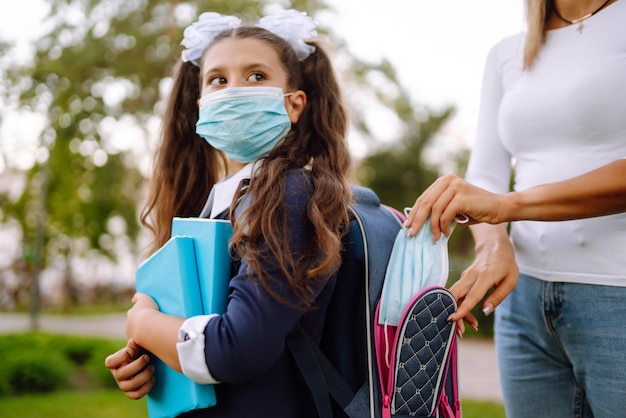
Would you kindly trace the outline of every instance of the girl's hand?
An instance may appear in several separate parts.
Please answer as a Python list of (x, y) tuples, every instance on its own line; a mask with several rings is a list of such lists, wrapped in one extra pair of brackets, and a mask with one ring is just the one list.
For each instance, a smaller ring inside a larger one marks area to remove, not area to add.
[(131, 310), (136, 309), (148, 309), (159, 310), (158, 306), (154, 300), (148, 295), (144, 293), (137, 292), (130, 301), (134, 304)]
[(110, 355), (105, 360), (105, 366), (110, 369), (113, 376), (119, 388), (125, 393), (128, 398), (136, 400), (142, 398), (150, 391), (154, 384), (154, 367), (149, 365), (150, 357), (146, 354), (142, 348), (137, 345), (133, 339), (129, 339), (126, 347)]
[(133, 303), (133, 307), (127, 311), (127, 321), (126, 328), (128, 339), (136, 338), (138, 332), (141, 328), (142, 315), (147, 311), (159, 311), (158, 305), (156, 303), (151, 297), (144, 293), (136, 292), (131, 301)]
[(132, 299), (133, 307), (127, 311), (127, 317), (126, 330), (128, 338), (133, 340), (140, 346), (150, 352), (152, 356), (158, 358), (175, 370), (181, 372), (181, 368), (178, 356), (176, 345), (178, 341), (178, 332), (186, 318), (160, 313), (158, 305), (148, 294), (137, 292)]

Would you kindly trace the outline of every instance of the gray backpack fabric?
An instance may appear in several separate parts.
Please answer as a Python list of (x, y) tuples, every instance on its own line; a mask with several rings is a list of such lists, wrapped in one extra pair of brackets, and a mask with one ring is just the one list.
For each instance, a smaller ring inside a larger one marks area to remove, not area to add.
[(349, 417), (360, 418), (381, 416), (381, 393), (377, 371), (374, 341), (374, 316), (384, 282), (388, 261), (398, 232), (401, 228), (404, 217), (399, 211), (381, 204), (379, 198), (371, 189), (360, 186), (353, 186), (355, 203), (350, 206), (351, 218), (349, 231), (344, 238), (344, 251), (342, 265), (338, 274), (337, 281), (328, 310), (322, 338), (319, 347), (298, 327), (289, 338), (288, 345), (310, 389), (320, 417), (325, 418)]

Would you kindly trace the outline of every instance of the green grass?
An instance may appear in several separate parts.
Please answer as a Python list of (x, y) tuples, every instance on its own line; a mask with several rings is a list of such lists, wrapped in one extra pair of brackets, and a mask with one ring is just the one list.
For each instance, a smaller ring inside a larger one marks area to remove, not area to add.
[(467, 399), (462, 399), (462, 414), (463, 418), (504, 418), (506, 417), (503, 405), (495, 402), (478, 401)]
[[(0, 418), (111, 418), (147, 418), (147, 408), (145, 398), (138, 401), (129, 400), (115, 385), (109, 371), (103, 366), (104, 357), (121, 347), (125, 342), (98, 338), (61, 336), (42, 333), (14, 334), (0, 335), (0, 408)], [(463, 418), (505, 418), (503, 406), (497, 403), (462, 399)], [(33, 389), (34, 383), (39, 383), (41, 393), (28, 393), (25, 389)], [(43, 376), (48, 376), (48, 382), (56, 382), (51, 387), (41, 386)], [(59, 377), (68, 377), (66, 384), (59, 384)], [(54, 359), (45, 357), (55, 355)]]
[(128, 418), (147, 417), (147, 408), (145, 398), (138, 401), (129, 400), (119, 389), (110, 389), (108, 390), (98, 390), (86, 392), (72, 391), (63, 391), (37, 395), (33, 394), (0, 398), (0, 418), (7, 418), (19, 417), (24, 418), (96, 418)]
[[(5, 398), (0, 398), (0, 417), (41, 418), (108, 418), (112, 417), (119, 418), (130, 418), (147, 417), (147, 409), (145, 399), (134, 401), (128, 399), (117, 389), (83, 392), (58, 392), (41, 395), (28, 395)], [(503, 406), (497, 403), (477, 401), (464, 399), (462, 405), (464, 418), (505, 418)]]

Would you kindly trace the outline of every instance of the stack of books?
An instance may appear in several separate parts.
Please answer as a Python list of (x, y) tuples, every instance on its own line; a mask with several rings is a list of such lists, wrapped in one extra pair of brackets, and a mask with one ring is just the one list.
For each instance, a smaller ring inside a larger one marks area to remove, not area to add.
[[(186, 318), (194, 316), (225, 312), (227, 302), (232, 263), (228, 244), (233, 231), (230, 221), (204, 218), (174, 218), (172, 224), (172, 233), (169, 241), (140, 265), (136, 273), (136, 289), (151, 296), (158, 305), (161, 312)], [(152, 355), (155, 372), (155, 384), (147, 396), (148, 415), (152, 418), (174, 417), (190, 410), (211, 407), (217, 402), (213, 385), (198, 384), (170, 367)]]

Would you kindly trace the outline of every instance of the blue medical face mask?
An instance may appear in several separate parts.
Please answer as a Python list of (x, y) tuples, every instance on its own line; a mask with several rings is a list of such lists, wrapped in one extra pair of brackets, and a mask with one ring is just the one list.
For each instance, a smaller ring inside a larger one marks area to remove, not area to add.
[(213, 147), (224, 152), (232, 160), (245, 163), (253, 161), (260, 157), (267, 155), (288, 133), (291, 127), (291, 123), (284, 104), (284, 97), (291, 94), (283, 94), (282, 88), (262, 86), (257, 87), (231, 87), (203, 96), (200, 100), (199, 118), (196, 127), (196, 133), (203, 138)]
[(430, 227), (430, 220), (428, 218), (416, 236), (407, 237), (407, 231), (404, 227), (399, 231), (394, 244), (387, 269), (382, 291), (379, 310), (379, 323), (383, 325), (398, 326), (403, 311), (413, 297), (421, 290), (434, 285), (445, 286), (449, 272), (448, 246), (448, 238), (444, 235), (435, 243)]

